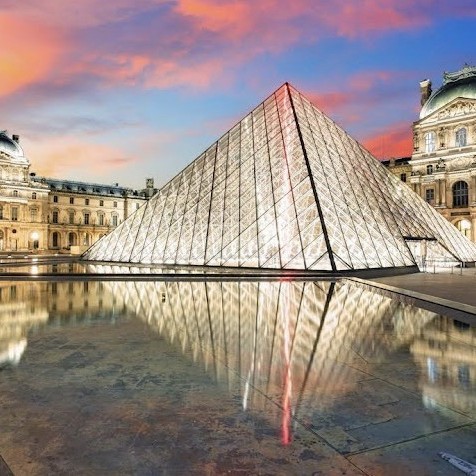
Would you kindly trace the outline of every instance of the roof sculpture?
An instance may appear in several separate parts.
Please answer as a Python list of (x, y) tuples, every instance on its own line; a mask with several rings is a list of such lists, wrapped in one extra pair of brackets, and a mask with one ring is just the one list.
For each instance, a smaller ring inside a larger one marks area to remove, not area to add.
[(406, 240), (427, 239), (437, 241), (442, 251), (461, 261), (476, 261), (476, 246), (374, 158), (369, 152), (289, 84), (285, 83), (162, 188), (156, 195), (112, 232), (94, 244), (82, 257), (87, 260), (117, 262), (221, 267), (349, 272), (372, 269), (411, 267), (417, 265)]

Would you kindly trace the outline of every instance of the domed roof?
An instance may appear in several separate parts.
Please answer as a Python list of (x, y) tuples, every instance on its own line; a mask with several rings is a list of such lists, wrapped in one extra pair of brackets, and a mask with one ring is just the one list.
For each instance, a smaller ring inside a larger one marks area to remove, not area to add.
[(18, 142), (10, 138), (6, 133), (6, 131), (0, 131), (0, 151), (6, 154), (12, 158), (18, 161), (22, 161), (23, 162), (27, 160), (21, 147)]
[(444, 79), (442, 87), (434, 92), (423, 106), (420, 113), (420, 120), (439, 109), (458, 97), (462, 97), (472, 99), (476, 99), (476, 67), (466, 65), (459, 71), (452, 73), (444, 73), (443, 77)]

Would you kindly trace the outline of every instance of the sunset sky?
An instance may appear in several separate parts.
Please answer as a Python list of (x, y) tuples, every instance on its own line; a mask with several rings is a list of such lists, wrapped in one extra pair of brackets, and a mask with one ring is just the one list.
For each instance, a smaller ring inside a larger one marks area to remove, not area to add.
[(160, 187), (277, 88), (287, 80), (379, 158), (411, 155), (411, 126), (419, 111), (419, 80), (430, 78), (435, 89), (441, 85), (443, 71), (458, 71), (465, 63), (476, 65), (476, 0), (294, 0), (290, 1), (270, 0), (80, 0), (0, 0), (0, 128), (20, 135), (21, 143), (32, 165), (31, 170), (42, 176), (118, 184), (135, 188), (144, 187), (145, 177), (153, 177)]

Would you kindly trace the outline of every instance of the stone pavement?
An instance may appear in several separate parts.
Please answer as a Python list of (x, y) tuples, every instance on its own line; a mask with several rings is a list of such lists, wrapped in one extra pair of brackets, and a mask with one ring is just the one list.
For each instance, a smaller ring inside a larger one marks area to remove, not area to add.
[(460, 271), (453, 273), (418, 273), (389, 277), (378, 278), (371, 280), (373, 281), (403, 289), (441, 298), (472, 306), (476, 306), (476, 272), (474, 268), (463, 269), (463, 274), (458, 274)]

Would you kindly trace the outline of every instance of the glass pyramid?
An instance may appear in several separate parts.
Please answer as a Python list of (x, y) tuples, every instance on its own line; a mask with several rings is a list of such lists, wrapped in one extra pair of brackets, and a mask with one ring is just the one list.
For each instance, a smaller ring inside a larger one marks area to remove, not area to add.
[(91, 247), (82, 257), (88, 260), (116, 262), (296, 270), (345, 271), (415, 266), (415, 261), (406, 240), (436, 240), (444, 251), (460, 261), (471, 262), (476, 260), (476, 246), (382, 165), (366, 150), (294, 88), (285, 83), (169, 182), (146, 204), (114, 230)]

